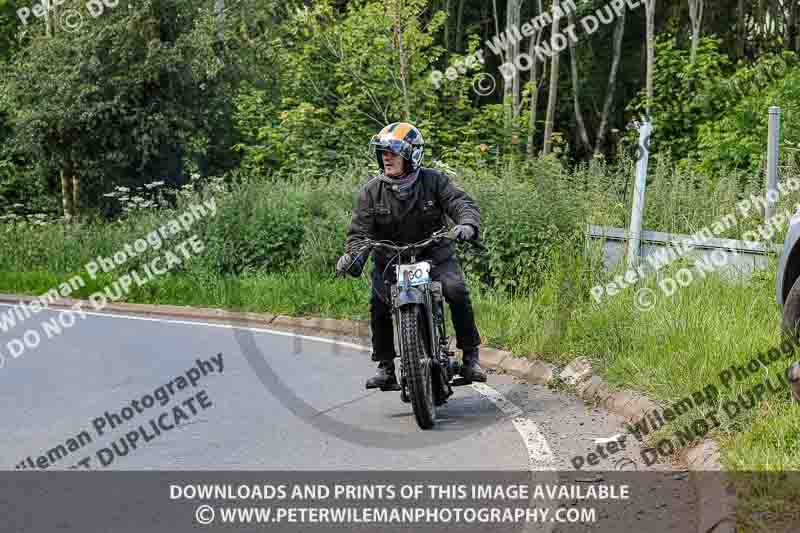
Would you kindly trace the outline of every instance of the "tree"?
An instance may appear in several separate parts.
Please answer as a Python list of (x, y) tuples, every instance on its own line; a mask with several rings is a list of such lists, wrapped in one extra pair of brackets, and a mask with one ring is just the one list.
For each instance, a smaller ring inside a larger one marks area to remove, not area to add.
[[(569, 40), (571, 76), (573, 91), (573, 103), (576, 122), (578, 129), (578, 138), (587, 151), (592, 149), (586, 128), (580, 103), (580, 87), (575, 42), (571, 39)], [(574, 25), (574, 16), (571, 11), (568, 15), (568, 20), (570, 25)]]
[[(403, 102), (404, 120), (410, 120), (410, 111), (408, 91), (408, 75), (407, 58), (404, 43), (404, 28), (405, 24), (404, 17), (404, 4), (403, 0), (394, 0), (394, 6), (395, 10), (394, 17), (394, 33), (395, 39), (394, 41), (398, 56), (399, 64), (399, 76), (402, 94)], [(449, 0), (446, 5), (449, 14)]]
[[(463, 140), (456, 130), (477, 113), (468, 107), (472, 84), (469, 76), (461, 76), (455, 81), (444, 79), (438, 88), (431, 82), (431, 71), (446, 64), (441, 45), (446, 13), (442, 10), (430, 11), (427, 0), (404, 0), (398, 21), (397, 1), (373, 0), (349, 6), (339, 13), (333, 2), (320, 2), (302, 13), (291, 13), (280, 27), (280, 34), (265, 36), (261, 45), (274, 65), (266, 77), (271, 83), (260, 87), (247, 87), (237, 98), (236, 122), (245, 139), (235, 147), (244, 154), (248, 170), (279, 177), (284, 169), (295, 174), (299, 167), (310, 174), (334, 173), (353, 154), (363, 157), (364, 142), (385, 125), (405, 118), (421, 127), (427, 143), (441, 149), (453, 146), (453, 139)], [(401, 41), (405, 67), (401, 68), (399, 45)], [(401, 76), (404, 71), (405, 89)]]
[[(538, 61), (534, 61), (531, 69), (530, 88), (531, 97), (528, 139), (528, 157), (532, 159), (535, 153), (534, 144), (534, 139), (536, 128), (536, 124), (540, 86), (538, 75)], [(538, 29), (530, 39), (529, 48), (529, 56), (532, 58), (536, 57), (535, 52), (536, 47), (540, 45), (543, 34), (543, 29)], [(538, 14), (543, 12), (542, 0), (537, 0)], [(542, 83), (546, 76), (546, 63), (543, 62)]]
[(737, 45), (736, 56), (740, 58), (744, 57), (744, 53), (746, 37), (745, 14), (746, 16), (745, 7), (745, 0), (738, 0), (737, 19), (737, 24), (736, 28), (737, 32)]
[(220, 42), (224, 42), (224, 32), (225, 10), (225, 0), (215, 0), (215, 12), (217, 16), (218, 30), (218, 38)]
[(464, 10), (464, 6), (465, 0), (459, 0), (457, 14), (456, 42), (455, 49), (460, 52), (464, 50), (463, 45), (463, 28)]
[[(554, 128), (554, 123), (555, 111), (557, 100), (559, 65), (559, 53), (553, 53), (551, 59), (550, 81), (548, 95), (548, 102), (544, 136), (543, 154), (550, 154), (552, 146), (552, 136)], [(560, 28), (560, 19), (558, 12), (555, 8), (560, 6), (560, 0), (553, 0), (553, 10), (555, 14), (553, 18), (551, 38), (551, 48), (554, 44), (552, 36), (559, 32)]]
[(690, 62), (694, 64), (696, 56), (703, 16), (704, 0), (688, 0), (689, 6), (690, 19), (692, 28), (692, 37)]
[[(5, 70), (0, 87), (0, 100), (13, 128), (12, 144), (15, 149), (27, 156), (42, 176), (59, 176), (65, 217), (73, 216), (81, 196), (89, 195), (96, 206), (100, 194), (114, 184), (136, 184), (159, 179), (165, 154), (191, 143), (192, 139), (222, 125), (207, 120), (215, 89), (228, 82), (214, 48), (216, 37), (214, 15), (210, 5), (198, 10), (197, 3), (190, 0), (150, 0), (133, 5), (128, 9), (107, 9), (104, 14), (72, 32), (55, 31), (50, 38), (31, 38), (29, 44), (17, 54)], [(63, 8), (83, 7), (78, 0), (66, 0)], [(42, 31), (29, 25), (25, 32)]]
[(646, 79), (646, 92), (647, 96), (646, 111), (647, 115), (650, 116), (651, 110), (651, 103), (653, 99), (653, 79), (655, 64), (655, 22), (656, 0), (644, 0), (646, 9), (646, 36), (647, 56)]
[(624, 10), (619, 18), (618, 18), (613, 37), (613, 52), (612, 63), (608, 77), (606, 95), (600, 120), (600, 124), (596, 134), (594, 150), (595, 154), (599, 154), (601, 150), (605, 137), (609, 121), (609, 117), (612, 105), (614, 100), (617, 83), (617, 75), (620, 62), (623, 38), (625, 29), (626, 14)]
[[(511, 116), (512, 120), (519, 116), (520, 108), (520, 72), (514, 67), (511, 84), (505, 83), (505, 95), (506, 103), (511, 106), (512, 111)], [(506, 28), (520, 28), (520, 23), (522, 0), (508, 0), (507, 7)], [(515, 38), (510, 39), (509, 53), (506, 59), (513, 65), (516, 65), (519, 56), (520, 44)]]

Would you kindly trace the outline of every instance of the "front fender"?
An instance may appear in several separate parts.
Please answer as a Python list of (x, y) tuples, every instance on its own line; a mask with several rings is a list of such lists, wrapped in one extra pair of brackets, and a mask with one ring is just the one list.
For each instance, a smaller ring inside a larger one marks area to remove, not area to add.
[(786, 237), (784, 241), (783, 251), (780, 260), (777, 272), (776, 289), (776, 301), (782, 308), (786, 297), (795, 281), (800, 275), (800, 241), (800, 213), (796, 213), (791, 219)]
[(425, 304), (425, 298), (423, 292), (415, 287), (411, 287), (400, 290), (395, 300), (397, 309), (408, 305), (417, 304)]

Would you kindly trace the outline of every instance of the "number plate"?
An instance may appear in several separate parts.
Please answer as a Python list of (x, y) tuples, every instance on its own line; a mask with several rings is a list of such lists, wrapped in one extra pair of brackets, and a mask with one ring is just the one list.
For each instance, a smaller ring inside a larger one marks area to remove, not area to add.
[(422, 262), (412, 265), (407, 265), (395, 266), (399, 287), (404, 288), (408, 286), (415, 286), (431, 282), (430, 275), (431, 264), (427, 262)]

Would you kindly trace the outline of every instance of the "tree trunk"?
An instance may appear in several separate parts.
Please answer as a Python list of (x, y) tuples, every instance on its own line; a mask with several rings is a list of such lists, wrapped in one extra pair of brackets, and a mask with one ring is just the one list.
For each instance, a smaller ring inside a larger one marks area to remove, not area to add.
[(447, 52), (451, 52), (450, 41), (450, 31), (449, 33), (450, 25), (450, 0), (445, 0), (445, 5), (444, 9), (446, 14), (444, 25), (444, 47)]
[(737, 49), (736, 51), (738, 60), (744, 58), (745, 36), (745, 6), (744, 0), (739, 0), (738, 3), (737, 36)]
[(596, 135), (594, 152), (596, 154), (600, 153), (604, 141), (612, 104), (614, 100), (616, 85), (616, 79), (621, 57), (621, 47), (624, 35), (626, 11), (623, 11), (617, 22), (613, 38), (613, 57), (607, 85), (606, 96), (602, 112), (599, 128)]
[(64, 218), (67, 222), (71, 222), (73, 214), (73, 197), (72, 187), (73, 181), (68, 174), (63, 169), (60, 174), (62, 193), (62, 206)]
[(45, 21), (46, 37), (53, 37), (53, 22), (54, 14), (52, 10), (56, 8), (52, 5), (50, 9), (46, 9), (45, 14)]
[(651, 114), (651, 109), (654, 93), (654, 88), (653, 83), (655, 63), (655, 52), (654, 19), (656, 7), (656, 0), (645, 0), (646, 4), (646, 22), (647, 44), (647, 61), (646, 84), (646, 94), (647, 98), (646, 107), (646, 112), (649, 117)]
[(703, 15), (704, 5), (704, 0), (688, 0), (689, 6), (689, 11), (692, 29), (692, 35), (690, 61), (692, 65), (694, 64), (698, 47)]
[[(573, 88), (573, 102), (578, 132), (579, 139), (587, 151), (591, 151), (592, 147), (586, 129), (581, 109), (580, 103), (579, 86), (580, 87), (577, 63), (577, 57), (575, 43), (572, 39), (568, 39), (570, 55), (571, 77)], [(568, 22), (570, 25), (574, 24), (574, 15), (570, 12), (568, 15)]]
[(395, 17), (395, 26), (394, 31), (399, 54), (400, 72), (400, 80), (403, 99), (404, 121), (410, 121), (410, 108), (408, 96), (407, 81), (407, 60), (404, 47), (403, 22), (402, 18), (403, 8), (403, 0), (395, 0), (395, 6), (396, 10)]
[(788, 4), (788, 15), (785, 29), (784, 48), (788, 50), (796, 51), (795, 42), (796, 44), (797, 26), (797, 16), (798, 6), (796, 2), (792, 0)]
[[(551, 59), (550, 81), (548, 95), (548, 104), (545, 125), (543, 153), (545, 155), (549, 154), (552, 149), (552, 136), (554, 128), (554, 119), (557, 100), (557, 96), (559, 69), (559, 53), (553, 53)], [(558, 33), (560, 28), (560, 17), (554, 15), (553, 20), (551, 38), (551, 48), (553, 44), (552, 35)], [(560, 7), (560, 0), (553, 0), (553, 12), (556, 7)]]
[(217, 23), (218, 39), (220, 42), (224, 42), (224, 30), (225, 8), (225, 0), (215, 0), (215, 9), (217, 16)]
[(72, 198), (73, 216), (77, 218), (80, 216), (81, 208), (81, 187), (80, 178), (77, 174), (73, 172), (72, 181)]
[[(528, 138), (528, 146), (527, 150), (529, 158), (533, 158), (535, 153), (534, 148), (534, 144), (538, 106), (539, 89), (538, 72), (538, 61), (534, 59), (531, 74), (530, 84), (531, 88), (531, 102)], [(531, 58), (535, 58), (535, 47), (541, 43), (543, 33), (542, 30), (537, 30), (535, 37), (531, 37), (529, 45), (529, 54)], [(537, 15), (543, 13), (542, 0), (538, 0), (538, 10)], [(543, 77), (546, 72), (543, 68)]]
[[(511, 85), (506, 91), (506, 97), (510, 97), (513, 118), (515, 119), (519, 116), (520, 108), (520, 74), (515, 67), (514, 76)], [(520, 24), (521, 4), (523, 0), (508, 0), (507, 9), (507, 15), (506, 19), (507, 23), (506, 28), (519, 28)], [(512, 64), (515, 64), (519, 55), (520, 43), (514, 38), (512, 33), (507, 31), (507, 35), (510, 40), (509, 56), (506, 60)]]
[(456, 42), (456, 50), (460, 52), (464, 51), (463, 40), (463, 20), (464, 0), (459, 0), (457, 15)]
[[(497, 0), (492, 0), (493, 9), (493, 13), (495, 29), (495, 35), (500, 35), (499, 20), (498, 12), (497, 7)], [(500, 55), (499, 53), (501, 63), (506, 61), (504, 59), (505, 56), (502, 49), (500, 49)]]
[[(491, 21), (487, 2), (482, 2), (480, 5), (481, 14), (480, 21), (481, 21), (480, 25), (482, 33), (481, 42), (485, 42), (490, 38), (491, 32)], [(474, 95), (473, 106), (477, 108), (479, 105), (481, 97), (477, 91), (473, 91)], [(496, 18), (496, 9), (494, 12)]]

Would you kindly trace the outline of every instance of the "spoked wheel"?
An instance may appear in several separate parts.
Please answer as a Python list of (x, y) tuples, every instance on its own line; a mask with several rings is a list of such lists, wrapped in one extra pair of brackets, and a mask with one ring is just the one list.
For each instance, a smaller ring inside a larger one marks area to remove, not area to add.
[(435, 424), (435, 410), (433, 397), (431, 369), (432, 363), (425, 340), (422, 322), (423, 317), (417, 305), (405, 307), (400, 310), (401, 350), (401, 356), (408, 393), (418, 425), (423, 429), (431, 429)]

